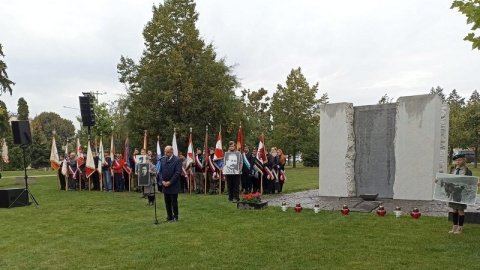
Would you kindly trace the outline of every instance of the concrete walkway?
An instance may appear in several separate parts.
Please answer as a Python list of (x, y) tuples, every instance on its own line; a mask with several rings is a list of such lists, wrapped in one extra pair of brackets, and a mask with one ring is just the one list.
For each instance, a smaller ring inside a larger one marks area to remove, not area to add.
[[(289, 207), (293, 207), (299, 202), (303, 208), (313, 208), (315, 204), (319, 204), (321, 210), (340, 210), (345, 203), (349, 208), (351, 212), (362, 212), (366, 213), (376, 211), (379, 205), (383, 205), (387, 213), (393, 213), (396, 206), (400, 206), (404, 214), (409, 214), (415, 206), (425, 216), (448, 216), (449, 209), (447, 203), (438, 201), (421, 201), (385, 199), (377, 199), (374, 201), (365, 201), (360, 198), (329, 197), (319, 196), (319, 191), (318, 189), (312, 190), (294, 193), (269, 196), (264, 197), (263, 200), (268, 201), (270, 206), (280, 206), (284, 200)], [(474, 206), (468, 206), (466, 212), (471, 212), (480, 213), (480, 196), (477, 196), (476, 205)]]

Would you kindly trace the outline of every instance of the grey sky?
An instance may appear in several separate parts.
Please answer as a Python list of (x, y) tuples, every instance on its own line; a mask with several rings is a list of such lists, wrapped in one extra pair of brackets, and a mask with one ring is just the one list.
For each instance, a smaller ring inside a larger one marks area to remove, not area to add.
[[(480, 51), (471, 51), (471, 44), (462, 40), (471, 28), (466, 25), (465, 17), (455, 10), (450, 10), (451, 0), (413, 0), (393, 1), (373, 0), (357, 1), (297, 0), (197, 0), (197, 10), (200, 14), (197, 26), (205, 41), (214, 43), (218, 55), (226, 58), (229, 65), (236, 65), (235, 74), (241, 79), (242, 87), (254, 90), (264, 86), (272, 94), (279, 84), (285, 84), (286, 77), (292, 68), (301, 67), (310, 85), (319, 82), (319, 95), (327, 91), (331, 102), (351, 102), (355, 105), (375, 104), (385, 92), (392, 97), (427, 93), (432, 86), (440, 85), (448, 93), (453, 89), (468, 98), (473, 90), (480, 90)], [(0, 42), (3, 46), (10, 79), (16, 82), (13, 96), (3, 94), (0, 98), (6, 103), (9, 110), (16, 112), (18, 98), (23, 96), (29, 105), (31, 118), (44, 111), (53, 111), (74, 122), (78, 129), (75, 117), (80, 111), (63, 108), (65, 106), (78, 108), (78, 97), (82, 92), (95, 91), (109, 93), (99, 97), (101, 102), (116, 99), (118, 94), (125, 93), (124, 87), (118, 81), (116, 66), (122, 54), (138, 61), (143, 49), (142, 29), (151, 18), (153, 1), (135, 0), (74, 1), (26, 0), (12, 1), (0, 0)]]

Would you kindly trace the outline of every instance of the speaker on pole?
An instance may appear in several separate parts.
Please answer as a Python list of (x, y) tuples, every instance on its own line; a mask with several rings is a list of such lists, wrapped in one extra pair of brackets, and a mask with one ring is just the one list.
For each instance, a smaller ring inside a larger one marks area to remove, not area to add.
[(26, 121), (13, 121), (11, 122), (12, 128), (12, 132), (13, 136), (14, 144), (23, 145), (28, 145), (32, 144), (32, 140), (29, 121), (24, 120)]
[(83, 126), (95, 126), (95, 116), (93, 106), (93, 99), (91, 95), (86, 95), (84, 96), (79, 96), (80, 109), (81, 113), (82, 120)]

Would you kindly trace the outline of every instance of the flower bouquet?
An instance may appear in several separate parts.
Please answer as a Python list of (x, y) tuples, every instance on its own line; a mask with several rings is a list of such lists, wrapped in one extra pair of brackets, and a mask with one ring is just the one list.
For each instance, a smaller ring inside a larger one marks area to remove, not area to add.
[(257, 203), (261, 202), (261, 193), (257, 192), (256, 193), (240, 194), (240, 201), (243, 202), (253, 203)]

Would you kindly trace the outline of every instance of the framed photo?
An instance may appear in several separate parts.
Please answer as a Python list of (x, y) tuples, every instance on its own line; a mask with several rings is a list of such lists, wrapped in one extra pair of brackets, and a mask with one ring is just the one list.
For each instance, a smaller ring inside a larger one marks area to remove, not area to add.
[(149, 170), (150, 164), (146, 163), (139, 163), (141, 164), (137, 164), (138, 168), (138, 185), (141, 186), (150, 186), (150, 175)]
[(145, 155), (136, 155), (135, 158), (135, 162), (136, 164), (147, 163), (147, 156)]
[(225, 160), (223, 169), (223, 173), (226, 175), (236, 175), (241, 174), (240, 169), (240, 155), (236, 154), (239, 152), (226, 152), (225, 155)]
[(471, 205), (475, 205), (476, 198), (478, 189), (478, 177), (470, 176), (458, 175), (441, 173), (437, 173), (435, 185), (434, 187), (433, 198), (435, 200)]

